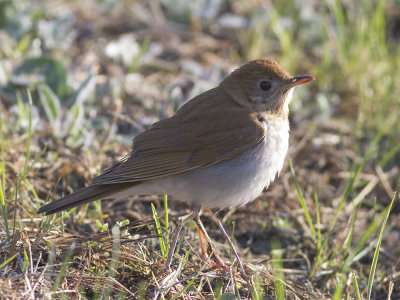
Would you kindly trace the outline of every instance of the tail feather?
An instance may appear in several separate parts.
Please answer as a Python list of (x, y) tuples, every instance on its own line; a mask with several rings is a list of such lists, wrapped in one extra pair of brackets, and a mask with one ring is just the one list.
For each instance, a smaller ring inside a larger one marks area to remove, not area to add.
[(69, 209), (98, 200), (103, 199), (107, 197), (112, 198), (113, 195), (118, 193), (132, 186), (136, 183), (119, 183), (116, 184), (91, 185), (76, 192), (72, 194), (66, 196), (60, 199), (45, 205), (40, 208), (37, 213), (44, 213), (47, 215), (53, 214), (61, 211)]

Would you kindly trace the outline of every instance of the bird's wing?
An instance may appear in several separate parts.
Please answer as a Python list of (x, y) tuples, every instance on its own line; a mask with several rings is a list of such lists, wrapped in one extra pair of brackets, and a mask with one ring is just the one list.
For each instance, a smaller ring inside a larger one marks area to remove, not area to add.
[(124, 159), (93, 180), (92, 184), (108, 184), (141, 181), (183, 172), (199, 167), (206, 166), (224, 160), (231, 159), (254, 147), (264, 139), (265, 131), (262, 122), (258, 120), (257, 114), (239, 106), (226, 94), (214, 89), (193, 99), (181, 108), (174, 117), (157, 122), (148, 130), (135, 137), (133, 144), (133, 151)]

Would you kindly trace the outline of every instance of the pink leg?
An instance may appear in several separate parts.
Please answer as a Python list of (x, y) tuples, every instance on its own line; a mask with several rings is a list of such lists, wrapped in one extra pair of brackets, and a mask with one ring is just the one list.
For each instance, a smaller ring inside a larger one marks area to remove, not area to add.
[[(215, 259), (215, 264), (213, 264), (213, 267), (220, 268), (226, 270), (228, 269), (224, 262), (222, 260), (219, 256), (206, 231), (202, 223), (198, 214), (196, 214), (193, 218), (196, 224), (197, 229), (199, 234), (201, 250), (202, 250), (202, 258), (205, 262), (206, 261), (209, 255), (213, 254)], [(207, 248), (206, 249), (205, 244), (204, 242), (208, 243), (207, 244)]]

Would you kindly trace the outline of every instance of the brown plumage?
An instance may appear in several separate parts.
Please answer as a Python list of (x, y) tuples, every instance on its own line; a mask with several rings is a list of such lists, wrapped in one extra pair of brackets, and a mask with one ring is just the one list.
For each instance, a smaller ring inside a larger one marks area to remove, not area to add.
[[(219, 86), (204, 93), (194, 98), (181, 107), (173, 117), (157, 122), (149, 129), (136, 136), (133, 142), (133, 150), (127, 157), (95, 178), (90, 186), (54, 202), (41, 207), (38, 212), (50, 214), (104, 198), (110, 198), (136, 186), (149, 181), (191, 171), (234, 159), (259, 145), (266, 137), (265, 120), (273, 116), (286, 124), (287, 120), (288, 91), (295, 86), (309, 81), (312, 77), (293, 77), (275, 62), (268, 59), (259, 59), (246, 64), (229, 75)], [(271, 90), (266, 91), (259, 88), (259, 80), (266, 80), (272, 84)]]

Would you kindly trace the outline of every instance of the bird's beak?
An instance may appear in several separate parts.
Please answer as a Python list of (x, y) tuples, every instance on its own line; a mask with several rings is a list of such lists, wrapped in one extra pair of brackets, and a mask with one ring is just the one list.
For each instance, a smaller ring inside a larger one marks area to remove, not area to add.
[(275, 91), (284, 90), (284, 89), (287, 90), (296, 86), (304, 84), (309, 82), (315, 79), (314, 77), (308, 76), (301, 76), (297, 77), (294, 77), (286, 84), (276, 89)]

